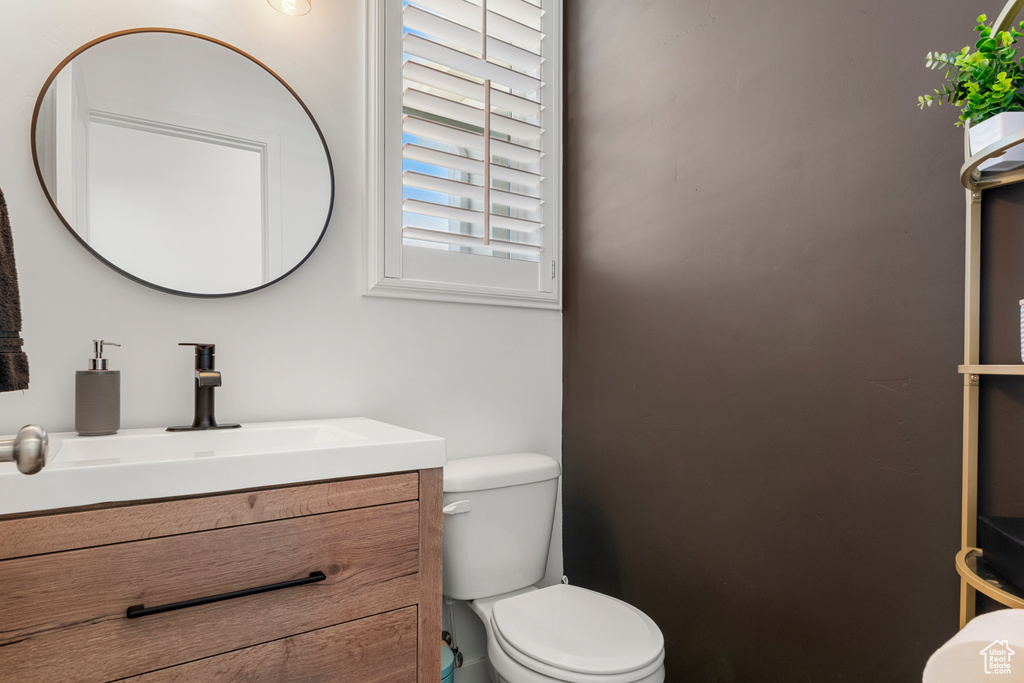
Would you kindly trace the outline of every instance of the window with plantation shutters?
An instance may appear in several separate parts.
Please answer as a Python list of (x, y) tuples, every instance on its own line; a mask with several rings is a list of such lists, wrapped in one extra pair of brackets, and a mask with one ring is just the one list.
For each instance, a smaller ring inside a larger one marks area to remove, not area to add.
[(559, 67), (560, 4), (551, 0), (378, 0), (371, 20), (376, 19), (376, 67), (371, 75), (371, 134), (377, 147), (371, 151), (371, 188), (380, 205), (372, 208), (369, 293), (557, 308), (559, 304), (560, 155), (561, 83)]

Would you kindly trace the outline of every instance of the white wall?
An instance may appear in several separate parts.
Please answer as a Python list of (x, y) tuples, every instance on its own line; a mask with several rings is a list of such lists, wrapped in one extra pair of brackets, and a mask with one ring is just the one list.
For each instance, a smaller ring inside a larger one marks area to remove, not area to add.
[[(86, 367), (93, 337), (123, 343), (109, 352), (111, 367), (122, 370), (122, 428), (178, 424), (191, 419), (193, 351), (177, 342), (214, 342), (224, 380), (217, 397), (218, 417), (224, 421), (255, 421), (362, 415), (445, 437), (450, 458), (526, 450), (561, 456), (561, 317), (559, 312), (362, 297), (361, 291), (364, 206), (365, 10), (362, 0), (314, 0), (311, 14), (294, 18), (277, 13), (263, 0), (36, 0), (0, 8), (0, 63), (4, 64), (3, 96), (0, 100), (0, 182), (10, 210), (20, 279), (25, 345), (31, 368), (30, 390), (0, 395), (0, 434), (11, 434), (25, 423), (39, 423), (52, 432), (73, 430), (75, 371)], [(94, 259), (69, 234), (51, 210), (34, 174), (29, 136), (33, 106), (43, 82), (61, 60), (80, 45), (109, 32), (147, 26), (179, 28), (213, 36), (246, 51), (276, 71), (303, 99), (323, 129), (335, 166), (337, 189), (333, 219), (320, 247), (299, 271), (270, 288), (242, 297), (207, 300), (176, 297), (135, 284)], [(560, 553), (553, 553), (550, 578), (560, 575)]]

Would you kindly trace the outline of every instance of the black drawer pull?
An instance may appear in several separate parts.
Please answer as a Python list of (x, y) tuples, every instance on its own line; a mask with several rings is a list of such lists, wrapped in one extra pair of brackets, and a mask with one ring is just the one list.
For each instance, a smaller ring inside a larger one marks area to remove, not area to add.
[(322, 571), (311, 572), (309, 577), (210, 596), (199, 598), (147, 608), (142, 605), (136, 605), (128, 607), (126, 616), (130, 619), (150, 615), (242, 597), (291, 587), (304, 585), (325, 580), (326, 576)]

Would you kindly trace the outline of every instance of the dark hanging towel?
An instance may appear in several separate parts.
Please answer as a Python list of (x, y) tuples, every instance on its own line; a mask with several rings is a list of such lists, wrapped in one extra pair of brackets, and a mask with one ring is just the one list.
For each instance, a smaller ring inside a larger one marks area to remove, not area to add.
[(27, 356), (22, 350), (23, 340), (20, 336), (22, 321), (19, 292), (12, 234), (7, 207), (2, 191), (0, 189), (0, 392), (14, 391), (27, 389), (29, 384), (29, 368)]

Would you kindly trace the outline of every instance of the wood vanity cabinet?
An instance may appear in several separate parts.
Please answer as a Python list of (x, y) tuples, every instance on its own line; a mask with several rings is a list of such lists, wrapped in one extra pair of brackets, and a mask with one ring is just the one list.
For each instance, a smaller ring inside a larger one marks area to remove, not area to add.
[[(127, 680), (139, 683), (218, 683), (222, 681), (423, 683), (438, 680), (440, 672), (441, 559), (441, 469), (435, 469), (185, 498), (0, 516), (0, 681), (61, 683)], [(129, 608), (151, 608), (273, 585), (269, 590), (128, 619)]]

